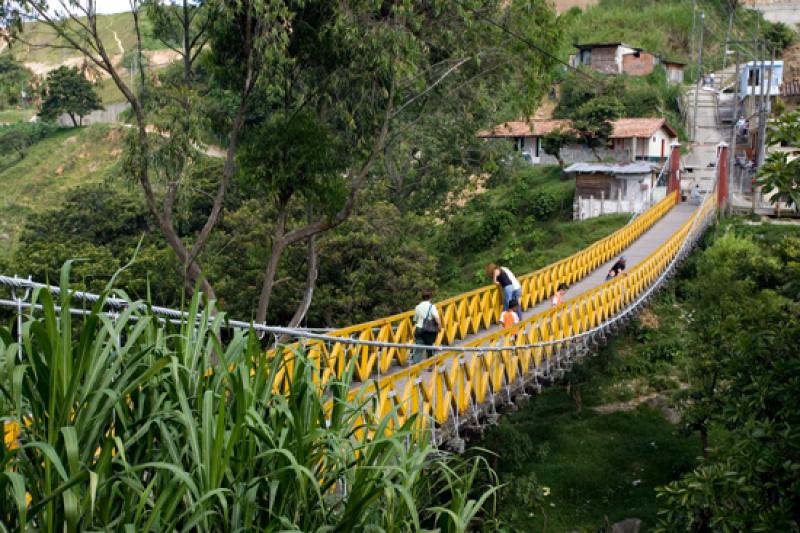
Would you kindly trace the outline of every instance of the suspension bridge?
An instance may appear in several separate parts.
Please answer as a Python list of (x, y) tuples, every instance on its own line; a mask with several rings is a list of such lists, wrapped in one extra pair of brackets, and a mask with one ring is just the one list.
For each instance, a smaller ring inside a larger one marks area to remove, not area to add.
[[(226, 321), (230, 327), (249, 328), (275, 337), (276, 343), (266, 356), (284, 356), (283, 378), (293, 373), (296, 350), (303, 348), (311, 365), (314, 379), (324, 393), (330, 384), (351, 376), (349, 397), (363, 401), (363, 417), (375, 420), (390, 419), (389, 426), (414, 418), (420, 429), (427, 429), (436, 445), (448, 443), (457, 449), (464, 444), (459, 435), (465, 425), (480, 424), (495, 417), (498, 403), (506, 404), (568, 371), (575, 360), (590, 353), (638, 312), (671, 275), (715, 217), (717, 207), (726, 200), (727, 148), (723, 142), (718, 148), (715, 182), (698, 206), (682, 203), (680, 192), (680, 151), (676, 144), (664, 169), (668, 175), (666, 196), (622, 228), (577, 253), (541, 269), (519, 277), (522, 288), (520, 324), (505, 329), (498, 324), (503, 300), (496, 286), (483, 287), (436, 303), (443, 325), (429, 359), (411, 365), (412, 351), (426, 348), (414, 345), (413, 311), (327, 332)], [(0, 299), (0, 305), (17, 308), (19, 322), (25, 312), (35, 313), (35, 305), (25, 302), (30, 289), (44, 286), (18, 278), (0, 277), (0, 283), (12, 287), (12, 299)], [(620, 254), (626, 256), (628, 267), (626, 275), (604, 280), (609, 267)], [(557, 307), (550, 307), (548, 300), (562, 282), (571, 286), (570, 297)], [(177, 310), (146, 306), (149, 311), (171, 321), (193, 320)], [(105, 301), (113, 317), (129, 302), (112, 298)], [(12, 443), (19, 428), (6, 424), (6, 440)], [(89, 300), (94, 296), (75, 292), (72, 296)]]

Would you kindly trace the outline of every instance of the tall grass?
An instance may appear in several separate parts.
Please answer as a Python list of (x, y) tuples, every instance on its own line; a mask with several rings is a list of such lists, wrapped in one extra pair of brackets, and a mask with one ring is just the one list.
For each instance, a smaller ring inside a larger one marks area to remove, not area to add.
[[(17, 443), (0, 447), (0, 530), (80, 531), (87, 530), (144, 531), (416, 531), (421, 530), (464, 531), (482, 515), (496, 488), (490, 484), (479, 488), (477, 479), (494, 479), (486, 464), (437, 453), (411, 419), (403, 426), (390, 419), (363, 422), (366, 399), (348, 400), (348, 379), (321, 391), (311, 378), (310, 362), (299, 352), (289, 366), (281, 357), (266, 361), (256, 334), (238, 331), (226, 333), (223, 314), (212, 315), (211, 305), (202, 310), (204, 320), (167, 327), (146, 311), (125, 310), (115, 319), (101, 313), (102, 300), (78, 321), (69, 315), (68, 264), (62, 272), (59, 301), (45, 289), (32, 296), (44, 309), (26, 320), (21, 332), (22, 358), (12, 328), (0, 328), (0, 412), (3, 424), (22, 423)], [(190, 315), (201, 312), (197, 296), (188, 307)]]

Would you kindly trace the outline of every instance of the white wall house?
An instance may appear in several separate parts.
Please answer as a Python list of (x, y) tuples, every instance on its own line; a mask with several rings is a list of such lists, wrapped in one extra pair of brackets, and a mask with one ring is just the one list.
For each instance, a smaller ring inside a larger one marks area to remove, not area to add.
[[(665, 119), (653, 118), (626, 118), (615, 121), (613, 131), (607, 146), (597, 150), (599, 157), (620, 162), (643, 161), (658, 163), (665, 161), (669, 154), (669, 146), (677, 137), (677, 133)], [(557, 158), (543, 152), (542, 145), (542, 137), (555, 130), (569, 130), (571, 122), (565, 119), (549, 119), (505, 122), (479, 134), (482, 138), (511, 140), (524, 159), (533, 164), (557, 164)], [(596, 160), (591, 150), (582, 144), (573, 144), (562, 149), (561, 157), (567, 164), (586, 161)]]
[(574, 175), (576, 182), (576, 188), (574, 204), (574, 219), (584, 219), (614, 213), (642, 213), (650, 206), (664, 197), (666, 188), (658, 185), (656, 170), (650, 163), (641, 161), (623, 164), (597, 163), (576, 163), (566, 168), (565, 172)]

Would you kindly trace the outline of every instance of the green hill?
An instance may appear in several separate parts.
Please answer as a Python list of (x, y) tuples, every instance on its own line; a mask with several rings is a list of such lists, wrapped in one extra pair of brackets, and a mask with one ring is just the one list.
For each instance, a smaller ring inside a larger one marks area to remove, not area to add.
[[(81, 58), (79, 53), (67, 47), (63, 48), (52, 48), (52, 46), (67, 45), (51, 29), (37, 22), (31, 22), (24, 25), (23, 32), (27, 45), (17, 44), (3, 52), (9, 53), (18, 61), (23, 63), (58, 64)], [(108, 48), (108, 52), (112, 55), (123, 54), (126, 50), (133, 49), (136, 44), (136, 35), (133, 20), (130, 13), (119, 13), (108, 15), (97, 15), (97, 23), (101, 38)], [(165, 48), (160, 42), (144, 37), (143, 45), (146, 50), (157, 50)], [(146, 16), (142, 13), (140, 21), (143, 36), (149, 36), (151, 25)]]
[(0, 257), (8, 256), (16, 246), (19, 232), (30, 214), (57, 207), (66, 192), (79, 185), (100, 182), (111, 173), (121, 154), (123, 133), (120, 129), (104, 125), (97, 125), (82, 128), (58, 130), (30, 147), (22, 158), (13, 163), (0, 166), (0, 182), (3, 192), (0, 213)]
[[(568, 16), (573, 17), (568, 24), (566, 45), (569, 49), (573, 43), (612, 42), (622, 42), (664, 55), (675, 60), (690, 61), (692, 50), (692, 2), (687, 0), (602, 0), (596, 5), (588, 8), (582, 13), (575, 9)], [(704, 53), (704, 63), (712, 68), (719, 68), (722, 63), (725, 39), (730, 15), (729, 2), (725, 0), (697, 0), (698, 13), (695, 22), (699, 29), (699, 11), (705, 12)], [(731, 39), (752, 41), (758, 27), (764, 35), (774, 25), (764, 20), (759, 12), (738, 7), (735, 13)]]

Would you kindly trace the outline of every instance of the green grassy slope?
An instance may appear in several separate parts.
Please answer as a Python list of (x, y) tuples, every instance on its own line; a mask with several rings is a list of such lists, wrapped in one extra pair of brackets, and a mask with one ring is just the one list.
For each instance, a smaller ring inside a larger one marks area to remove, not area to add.
[[(70, 59), (80, 57), (79, 53), (71, 49), (64, 49), (42, 48), (44, 44), (51, 45), (66, 44), (56, 37), (53, 31), (40, 23), (33, 22), (25, 24), (22, 37), (30, 44), (26, 45), (17, 44), (3, 53), (11, 53), (17, 61), (56, 64), (61, 63)], [(133, 20), (130, 13), (120, 13), (108, 15), (97, 15), (97, 23), (101, 37), (111, 55), (122, 54), (126, 50), (134, 48), (136, 41), (136, 35)], [(164, 45), (146, 38), (143, 44), (146, 49), (161, 49)], [(149, 35), (150, 23), (143, 13), (141, 20), (142, 35)]]
[[(661, 501), (657, 499), (655, 489), (675, 479), (695, 465), (700, 454), (699, 439), (683, 430), (683, 424), (668, 421), (661, 409), (674, 406), (673, 394), (681, 387), (689, 354), (683, 348), (685, 317), (668, 292), (625, 331), (616, 335), (598, 356), (586, 359), (562, 380), (531, 400), (530, 404), (518, 412), (503, 416), (498, 426), (488, 433), (485, 440), (475, 444), (498, 453), (495, 463), (502, 480), (509, 484), (500, 497), (499, 513), (502, 520), (516, 531), (607, 531), (602, 527), (629, 518), (643, 520), (643, 531), (654, 530)], [(532, 504), (531, 491), (535, 491), (540, 504)]]
[[(692, 2), (685, 0), (601, 0), (600, 4), (588, 8), (569, 25), (567, 45), (580, 42), (622, 42), (663, 54), (672, 59), (688, 61), (692, 50), (691, 36), (692, 24)], [(698, 11), (703, 10), (705, 14), (704, 51), (705, 63), (715, 68), (721, 66), (725, 38), (728, 22), (727, 2), (719, 0), (697, 0)], [(734, 39), (752, 39), (751, 30), (755, 32), (756, 20), (762, 16), (757, 12), (741, 8), (736, 11), (735, 25), (733, 29)], [(696, 22), (699, 26), (699, 15)], [(573, 48), (569, 53), (575, 53)]]
[(7, 256), (14, 250), (21, 228), (29, 214), (56, 207), (60, 199), (66, 191), (81, 184), (99, 182), (110, 174), (120, 157), (122, 132), (118, 129), (103, 125), (97, 125), (76, 129), (63, 129), (32, 146), (22, 160), (0, 171), (0, 185), (3, 191), (0, 207), (0, 256)]

